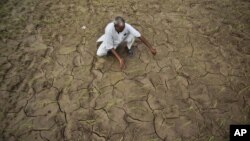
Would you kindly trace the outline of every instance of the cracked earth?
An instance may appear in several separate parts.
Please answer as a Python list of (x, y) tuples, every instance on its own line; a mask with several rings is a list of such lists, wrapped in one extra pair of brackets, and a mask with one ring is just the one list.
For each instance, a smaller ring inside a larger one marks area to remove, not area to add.
[[(134, 0), (113, 1), (89, 0), (42, 0), (1, 0), (0, 5), (0, 106), (0, 140), (8, 141), (116, 141), (228, 141), (230, 124), (250, 124), (250, 3), (246, 0), (142, 0), (138, 1)], [(127, 21), (141, 32), (157, 50), (157, 56), (152, 56), (144, 45), (138, 39), (133, 47), (135, 54), (131, 59), (121, 49), (120, 52), (125, 60), (127, 69), (120, 71), (118, 62), (111, 56), (100, 58), (96, 56), (96, 40), (103, 34), (105, 25), (118, 15), (122, 15)], [(84, 25), (87, 29), (81, 29)]]

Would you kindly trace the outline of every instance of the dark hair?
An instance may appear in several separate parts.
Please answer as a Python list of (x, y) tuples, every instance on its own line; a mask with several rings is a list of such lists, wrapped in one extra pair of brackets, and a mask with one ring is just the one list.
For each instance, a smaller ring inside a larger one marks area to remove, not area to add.
[(119, 16), (115, 17), (115, 24), (118, 24), (122, 22), (124, 25), (125, 21), (124, 18), (120, 17), (122, 16)]

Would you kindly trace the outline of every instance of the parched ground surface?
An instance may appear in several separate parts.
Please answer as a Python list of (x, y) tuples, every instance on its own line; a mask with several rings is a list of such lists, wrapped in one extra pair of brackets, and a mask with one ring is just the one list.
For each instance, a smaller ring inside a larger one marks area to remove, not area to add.
[[(0, 140), (9, 141), (159, 141), (227, 141), (229, 136), (229, 124), (250, 124), (250, 11), (250, 5), (249, 0), (124, 0), (120, 2), (113, 0), (1, 0), (0, 19)], [(122, 54), (126, 62), (127, 68), (120, 72), (118, 62), (111, 56), (100, 58), (96, 57), (96, 39), (103, 34), (104, 28), (116, 15), (122, 15), (150, 41), (157, 50), (157, 56), (152, 56), (141, 42), (137, 41), (134, 46), (135, 55), (131, 58), (127, 57), (126, 52)], [(87, 29), (81, 29), (84, 25)]]

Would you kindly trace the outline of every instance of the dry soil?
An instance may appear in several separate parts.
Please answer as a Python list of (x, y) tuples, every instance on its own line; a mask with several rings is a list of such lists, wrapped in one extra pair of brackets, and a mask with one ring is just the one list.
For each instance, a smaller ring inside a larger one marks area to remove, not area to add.
[[(7, 141), (128, 141), (227, 141), (229, 137), (229, 124), (250, 124), (250, 0), (108, 0), (0, 0), (0, 130), (0, 140)], [(105, 26), (117, 15), (123, 16), (127, 21), (141, 32), (157, 50), (157, 55), (153, 56), (138, 39), (133, 48), (135, 55), (131, 58), (121, 49), (120, 53), (125, 58), (127, 69), (120, 71), (118, 62), (111, 56), (100, 58), (96, 56), (96, 39), (103, 34)]]

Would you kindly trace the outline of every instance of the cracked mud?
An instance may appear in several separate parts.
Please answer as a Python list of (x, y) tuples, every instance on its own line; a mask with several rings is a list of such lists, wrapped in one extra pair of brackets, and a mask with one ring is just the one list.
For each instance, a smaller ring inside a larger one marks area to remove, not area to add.
[[(138, 1), (134, 0), (115, 1), (87, 0), (45, 0), (41, 1), (35, 0), (1, 0), (0, 5), (0, 106), (0, 140), (9, 141), (79, 141), (207, 141), (228, 140), (229, 124), (245, 124), (250, 123), (250, 4), (248, 0), (142, 0)], [(156, 56), (152, 56), (144, 45), (137, 40), (134, 46), (134, 57), (130, 58), (120, 50), (128, 68), (120, 72), (118, 62), (111, 56), (100, 58), (96, 57), (96, 39), (103, 34), (104, 28), (116, 15), (121, 15), (136, 28), (151, 42), (158, 52)]]

